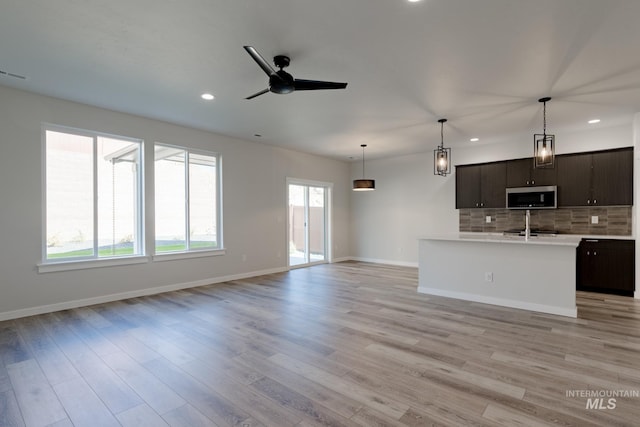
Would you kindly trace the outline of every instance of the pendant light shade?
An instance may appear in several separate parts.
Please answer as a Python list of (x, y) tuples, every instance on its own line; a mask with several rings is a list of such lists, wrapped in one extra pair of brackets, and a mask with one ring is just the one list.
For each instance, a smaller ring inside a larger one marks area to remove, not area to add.
[(375, 180), (371, 179), (364, 179), (365, 173), (365, 169), (364, 148), (368, 145), (364, 144), (361, 144), (363, 154), (362, 155), (362, 172), (363, 178), (359, 179), (353, 180), (353, 191), (371, 191), (375, 190)]
[(546, 133), (546, 102), (550, 101), (552, 97), (545, 97), (538, 100), (543, 104), (543, 134), (534, 134), (534, 164), (535, 168), (554, 168), (555, 158), (555, 135), (550, 135)]
[(443, 141), (443, 127), (445, 122), (447, 122), (447, 119), (439, 119), (438, 121), (441, 125), (441, 144), (434, 151), (434, 175), (445, 176), (451, 173), (451, 148), (445, 148)]

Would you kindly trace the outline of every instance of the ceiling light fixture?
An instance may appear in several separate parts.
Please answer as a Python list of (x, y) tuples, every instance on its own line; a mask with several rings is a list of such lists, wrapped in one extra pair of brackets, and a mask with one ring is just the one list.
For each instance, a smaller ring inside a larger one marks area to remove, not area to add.
[(553, 98), (550, 97), (539, 98), (539, 102), (543, 103), (543, 134), (534, 134), (534, 164), (535, 168), (554, 168), (555, 152), (555, 135), (548, 135), (546, 132), (546, 103)]
[(445, 176), (451, 173), (451, 148), (445, 148), (443, 140), (443, 127), (445, 122), (447, 122), (447, 119), (439, 119), (438, 121), (441, 125), (441, 144), (434, 151), (434, 175)]
[(375, 190), (375, 180), (371, 179), (364, 179), (365, 173), (365, 167), (364, 148), (368, 145), (364, 144), (361, 144), (362, 150), (362, 172), (363, 178), (359, 179), (353, 180), (353, 191), (371, 191)]
[(207, 100), (209, 101), (214, 99), (215, 98), (214, 95), (213, 95), (209, 93), (205, 93), (201, 95), (201, 97), (202, 99)]
[(589, 124), (596, 124), (600, 122), (602, 120), (598, 119), (591, 119), (593, 120), (589, 120), (588, 123)]
[(472, 139), (471, 137), (470, 142), (475, 142), (479, 141), (479, 138), (475, 137), (473, 138)]

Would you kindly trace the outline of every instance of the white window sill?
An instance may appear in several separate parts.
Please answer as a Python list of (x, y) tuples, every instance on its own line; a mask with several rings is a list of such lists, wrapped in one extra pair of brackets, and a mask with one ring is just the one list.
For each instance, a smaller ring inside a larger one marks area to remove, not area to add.
[(37, 265), (37, 269), (38, 273), (46, 273), (98, 268), (139, 264), (147, 263), (151, 260), (154, 262), (159, 262), (186, 259), (221, 256), (226, 254), (226, 249), (216, 249), (214, 250), (203, 250), (187, 252), (178, 252), (158, 254), (151, 257), (147, 256), (136, 256), (117, 258), (96, 259), (84, 260), (64, 261), (41, 263)]
[(196, 258), (210, 257), (217, 256), (221, 256), (226, 254), (226, 249), (216, 249), (212, 250), (203, 250), (184, 252), (175, 252), (159, 254), (154, 255), (152, 258), (154, 262), (159, 262), (176, 260)]
[(37, 267), (38, 273), (45, 273), (97, 268), (128, 265), (148, 263), (150, 259), (148, 256), (133, 256), (131, 257), (113, 258), (70, 261), (51, 262), (38, 264)]

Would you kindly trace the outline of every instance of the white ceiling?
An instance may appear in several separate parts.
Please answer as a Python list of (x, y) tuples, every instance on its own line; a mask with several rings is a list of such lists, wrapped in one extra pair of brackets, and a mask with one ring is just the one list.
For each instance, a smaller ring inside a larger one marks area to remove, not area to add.
[[(547, 105), (548, 131), (587, 128), (587, 119), (600, 118), (602, 127), (630, 121), (640, 107), (640, 0), (423, 0), (414, 4), (404, 0), (82, 0), (4, 0), (0, 16), (0, 70), (28, 77), (24, 80), (0, 74), (0, 84), (252, 140), (346, 160), (361, 153), (360, 144), (368, 143), (367, 158), (432, 151), (440, 141), (439, 118), (446, 118), (445, 146), (466, 146), (472, 136), (489, 142), (542, 131), (542, 106), (536, 101), (543, 96), (554, 97)], [(298, 92), (287, 95), (267, 94), (250, 101), (243, 98), (267, 87), (267, 77), (242, 47), (252, 44), (269, 62), (275, 54), (289, 54), (292, 65), (286, 70), (297, 78), (349, 82), (346, 90)], [(202, 92), (212, 92), (217, 98), (209, 103), (199, 97)]]

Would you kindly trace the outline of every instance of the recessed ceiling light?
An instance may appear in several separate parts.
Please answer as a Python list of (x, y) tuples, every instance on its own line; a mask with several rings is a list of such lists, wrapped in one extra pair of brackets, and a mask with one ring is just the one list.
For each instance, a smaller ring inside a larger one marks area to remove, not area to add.
[(600, 119), (591, 119), (593, 120), (589, 120), (588, 123), (591, 124), (595, 124), (600, 122)]
[(414, 2), (418, 2), (422, 0), (408, 0), (408, 1), (413, 3)]
[(213, 100), (215, 98), (214, 95), (213, 95), (209, 93), (205, 93), (201, 95), (201, 98), (205, 100)]
[(471, 142), (475, 142), (479, 141), (479, 138), (475, 137), (470, 139)]

